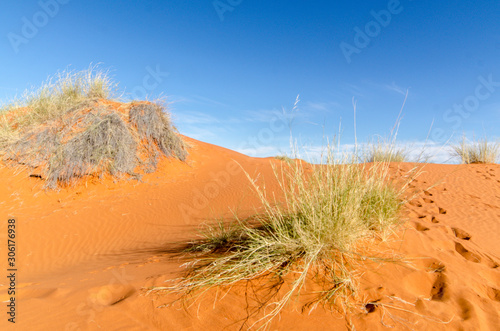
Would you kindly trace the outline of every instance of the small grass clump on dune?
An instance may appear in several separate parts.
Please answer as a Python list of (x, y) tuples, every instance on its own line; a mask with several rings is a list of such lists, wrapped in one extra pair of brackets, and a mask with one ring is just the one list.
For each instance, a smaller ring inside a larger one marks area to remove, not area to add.
[(187, 154), (185, 146), (161, 103), (135, 102), (124, 104), (109, 100), (114, 86), (105, 73), (96, 71), (92, 68), (87, 71), (63, 73), (58, 74), (57, 79), (51, 79), (35, 92), (25, 93), (25, 99), (8, 105), (0, 115), (0, 153), (4, 161), (15, 167), (28, 168), (32, 175), (45, 179), (45, 188), (56, 188), (62, 185), (72, 184), (87, 175), (100, 176), (107, 174), (118, 177), (126, 174), (137, 177), (137, 171), (151, 172), (155, 170), (160, 156), (176, 157), (184, 161)]
[(288, 156), (284, 154), (280, 154), (280, 155), (275, 156), (275, 159), (285, 162), (289, 163), (293, 161), (293, 159)]
[(471, 164), (478, 163), (491, 164), (496, 163), (500, 155), (500, 144), (488, 142), (486, 138), (485, 139), (471, 142), (468, 142), (465, 136), (463, 136), (462, 141), (456, 145), (452, 146), (452, 152), (454, 156), (459, 158), (463, 164)]
[(273, 169), (279, 186), (279, 192), (273, 192), (271, 197), (264, 187), (260, 187), (250, 178), (263, 206), (263, 211), (245, 220), (236, 219), (236, 223), (229, 226), (220, 225), (209, 228), (204, 237), (185, 246), (183, 251), (189, 259), (194, 257), (186, 275), (172, 286), (152, 289), (180, 293), (182, 298), (193, 293), (202, 293), (208, 289), (220, 286), (232, 286), (243, 280), (267, 277), (276, 280), (276, 284), (282, 284), (285, 277), (293, 277), (289, 288), (279, 301), (262, 305), (265, 315), (259, 322), (264, 328), (280, 312), (293, 296), (300, 293), (311, 273), (322, 279), (322, 284), (328, 284), (318, 296), (318, 301), (343, 304), (356, 289), (350, 263), (358, 259), (356, 244), (361, 238), (371, 237), (389, 229), (398, 222), (402, 191), (389, 183), (387, 163), (368, 164), (337, 164), (331, 151), (324, 164), (310, 165), (303, 162), (282, 163)]
[(388, 142), (384, 140), (379, 138), (376, 143), (370, 143), (364, 148), (362, 158), (363, 162), (408, 162), (408, 153), (406, 149), (402, 148), (397, 148), (394, 142)]

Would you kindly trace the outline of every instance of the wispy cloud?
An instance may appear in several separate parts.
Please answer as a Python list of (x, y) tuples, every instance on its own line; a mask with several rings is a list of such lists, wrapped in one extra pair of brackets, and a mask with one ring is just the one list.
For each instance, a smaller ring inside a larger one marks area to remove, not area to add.
[(279, 149), (275, 147), (271, 146), (259, 146), (261, 147), (253, 148), (237, 148), (236, 151), (243, 154), (254, 157), (266, 157), (275, 156), (281, 153)]
[(175, 123), (191, 125), (196, 124), (215, 124), (220, 123), (219, 119), (215, 117), (205, 113), (196, 111), (184, 111), (180, 112), (175, 112)]
[(403, 88), (399, 86), (394, 82), (390, 83), (392, 84), (385, 84), (381, 86), (387, 90), (398, 93), (399, 94), (406, 95), (407, 89)]
[(345, 84), (344, 84), (347, 91), (351, 96), (356, 97), (365, 97), (365, 94), (362, 89), (358, 86), (353, 84), (347, 83)]
[(219, 134), (211, 127), (209, 128), (203, 128), (195, 126), (187, 126), (183, 128), (182, 133), (187, 136), (197, 140), (206, 141), (213, 138), (218, 137)]
[(228, 107), (230, 106), (222, 102), (198, 95), (193, 95), (191, 99), (194, 102), (202, 103), (220, 106), (224, 107)]
[(310, 110), (314, 110), (324, 112), (332, 110), (332, 109), (341, 107), (340, 103), (336, 102), (316, 102), (308, 101), (305, 105), (305, 109)]
[(244, 120), (244, 121), (248, 122), (257, 123), (265, 123), (269, 122), (275, 118), (284, 118), (286, 115), (286, 111), (284, 114), (283, 110), (276, 110), (278, 109), (268, 110), (263, 109), (259, 110), (253, 110), (245, 111)]
[[(450, 153), (450, 149), (448, 145), (441, 145), (431, 142), (417, 141), (396, 142), (395, 149), (404, 149), (407, 153), (408, 161), (412, 162), (423, 161), (442, 164), (453, 164), (458, 162)], [(299, 147), (297, 156), (309, 162), (318, 163), (327, 155), (328, 151), (326, 146), (314, 145)], [(264, 157), (284, 153), (276, 147), (263, 146), (255, 149), (241, 149), (240, 152), (251, 156)], [(351, 155), (356, 149), (354, 144), (340, 144), (340, 146), (335, 145), (333, 150), (334, 156), (339, 162), (345, 160), (345, 157)], [(360, 152), (370, 147), (366, 144), (358, 144), (358, 151)], [(288, 155), (295, 154), (288, 149), (284, 152)]]
[(205, 97), (198, 95), (185, 96), (181, 95), (172, 95), (168, 97), (170, 104), (175, 104), (179, 103), (184, 104), (191, 104), (216, 106), (228, 108), (230, 106), (224, 103)]

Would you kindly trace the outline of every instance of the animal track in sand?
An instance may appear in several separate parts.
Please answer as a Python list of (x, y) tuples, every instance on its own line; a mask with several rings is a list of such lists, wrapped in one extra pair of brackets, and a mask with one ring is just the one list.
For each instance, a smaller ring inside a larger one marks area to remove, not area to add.
[(90, 290), (89, 299), (92, 303), (98, 306), (110, 306), (118, 303), (124, 300), (133, 294), (136, 290), (130, 285), (118, 285), (108, 285), (95, 288)]
[[(477, 254), (466, 248), (459, 242), (455, 242), (455, 249), (457, 253), (458, 253), (467, 260), (476, 263), (481, 263), (486, 266), (493, 269), (500, 267), (499, 263), (498, 263), (492, 258), (487, 255), (481, 254), (482, 255)], [(466, 234), (465, 236), (466, 238), (468, 234), (469, 239), (462, 238), (465, 240), (470, 240), (470, 235), (463, 231), (462, 235)], [(458, 238), (461, 238), (457, 234), (456, 229), (452, 228), (453, 231)]]
[(455, 242), (455, 249), (457, 253), (458, 253), (467, 260), (472, 262), (477, 263), (481, 262), (481, 257), (478, 255), (466, 249), (461, 243)]
[(499, 267), (500, 265), (496, 262), (491, 257), (487, 256), (485, 256), (484, 264), (485, 264), (489, 267), (493, 269), (495, 269)]
[(422, 270), (426, 272), (436, 273), (440, 273), (446, 270), (446, 268), (443, 262), (435, 258), (429, 257), (424, 257), (426, 258), (421, 258), (413, 260), (412, 262), (418, 270)]
[(439, 220), (434, 216), (432, 216), (431, 222), (434, 223), (439, 223)]
[(458, 304), (460, 308), (460, 316), (464, 321), (469, 319), (473, 316), (474, 312), (475, 312), (474, 307), (469, 301), (463, 298), (459, 298), (457, 301)]
[(412, 200), (414, 201), (410, 201), (409, 204), (415, 207), (421, 207), (423, 206), (422, 203), (416, 200)]
[(458, 228), (452, 228), (452, 230), (454, 234), (457, 238), (465, 240), (469, 240), (471, 239), (471, 235), (463, 230), (462, 230)]
[(447, 279), (445, 275), (441, 272), (437, 272), (437, 276), (433, 284), (430, 295), (431, 295), (431, 300), (440, 301), (444, 301), (447, 297), (448, 292), (447, 285)]
[(434, 203), (434, 200), (432, 200), (428, 198), (423, 198), (423, 201), (427, 203)]
[(500, 302), (500, 290), (497, 289), (492, 287), (488, 287), (487, 290), (487, 294), (490, 299), (496, 301)]
[(447, 212), (448, 211), (443, 208), (439, 207), (439, 214), (443, 214), (443, 215), (447, 213)]
[(415, 228), (417, 231), (421, 231), (421, 232), (430, 230), (430, 229), (421, 223), (419, 222), (413, 222), (413, 224)]

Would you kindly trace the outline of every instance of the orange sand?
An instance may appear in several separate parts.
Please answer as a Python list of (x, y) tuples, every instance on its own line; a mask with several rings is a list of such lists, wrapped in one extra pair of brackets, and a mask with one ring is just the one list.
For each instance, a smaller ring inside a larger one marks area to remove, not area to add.
[[(92, 181), (59, 192), (43, 191), (41, 181), (0, 165), (0, 257), (2, 274), (0, 284), (0, 301), (8, 301), (6, 272), (7, 252), (7, 219), (15, 216), (17, 223), (17, 313), (15, 326), (8, 322), (6, 302), (1, 304), (0, 330), (222, 330), (238, 330), (247, 314), (243, 290), (234, 290), (216, 301), (212, 292), (187, 310), (180, 307), (156, 308), (168, 302), (167, 297), (154, 294), (144, 295), (143, 287), (164, 286), (164, 281), (180, 276), (181, 262), (160, 251), (164, 243), (193, 238), (202, 223), (220, 216), (230, 216), (233, 211), (245, 216), (259, 205), (239, 164), (254, 178), (258, 175), (269, 190), (276, 189), (270, 163), (279, 161), (269, 158), (251, 158), (227, 149), (185, 138), (192, 145), (187, 163), (174, 160), (163, 160), (157, 172), (145, 175), (141, 182), (105, 180), (99, 183)], [(290, 306), (270, 325), (273, 330), (346, 330), (354, 326), (356, 330), (381, 330), (393, 326), (397, 329), (434, 330), (448, 329), (495, 330), (500, 324), (500, 165), (431, 165), (426, 165), (414, 184), (421, 194), (404, 209), (406, 225), (382, 245), (404, 256), (411, 264), (376, 264), (363, 270), (359, 295), (366, 302), (377, 302), (367, 306), (369, 312), (344, 315), (319, 307), (302, 311), (296, 303)], [(413, 164), (392, 164), (394, 175), (411, 168)]]

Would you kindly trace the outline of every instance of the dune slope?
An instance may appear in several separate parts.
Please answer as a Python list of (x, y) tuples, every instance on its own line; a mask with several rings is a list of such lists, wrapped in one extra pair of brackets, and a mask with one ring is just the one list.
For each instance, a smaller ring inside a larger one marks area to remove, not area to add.
[[(243, 288), (236, 288), (222, 298), (211, 292), (190, 307), (157, 308), (173, 299), (159, 294), (145, 295), (144, 287), (159, 286), (180, 275), (182, 262), (161, 250), (167, 243), (195, 237), (200, 225), (217, 217), (229, 217), (234, 213), (245, 216), (260, 205), (250, 187), (244, 171), (266, 184), (267, 190), (277, 189), (270, 164), (279, 161), (269, 158), (253, 158), (219, 147), (184, 137), (191, 146), (187, 162), (163, 159), (156, 172), (144, 175), (141, 181), (114, 181), (108, 178), (100, 182), (89, 181), (58, 191), (43, 191), (41, 180), (0, 166), (0, 214), (2, 218), (0, 236), (2, 244), (7, 239), (7, 218), (15, 217), (17, 229), (17, 316), (15, 326), (8, 322), (4, 312), (0, 324), (0, 329), (47, 330), (211, 330), (247, 328), (258, 317), (252, 316), (245, 325), (248, 310)], [(500, 323), (500, 247), (498, 243), (500, 228), (500, 165), (437, 165), (429, 164), (412, 184), (419, 196), (404, 208), (405, 225), (380, 247), (406, 257), (404, 263), (367, 264), (361, 272), (359, 297), (365, 301), (365, 308), (356, 313), (344, 315), (321, 308), (301, 310), (300, 302), (286, 308), (280, 319), (273, 321), (270, 329), (358, 329), (435, 329), (494, 330)], [(396, 177), (415, 165), (397, 162), (390, 167)], [(2, 270), (6, 270), (7, 247), (3, 244), (0, 249)], [(0, 287), (0, 299), (8, 300), (7, 283), (3, 280)]]

